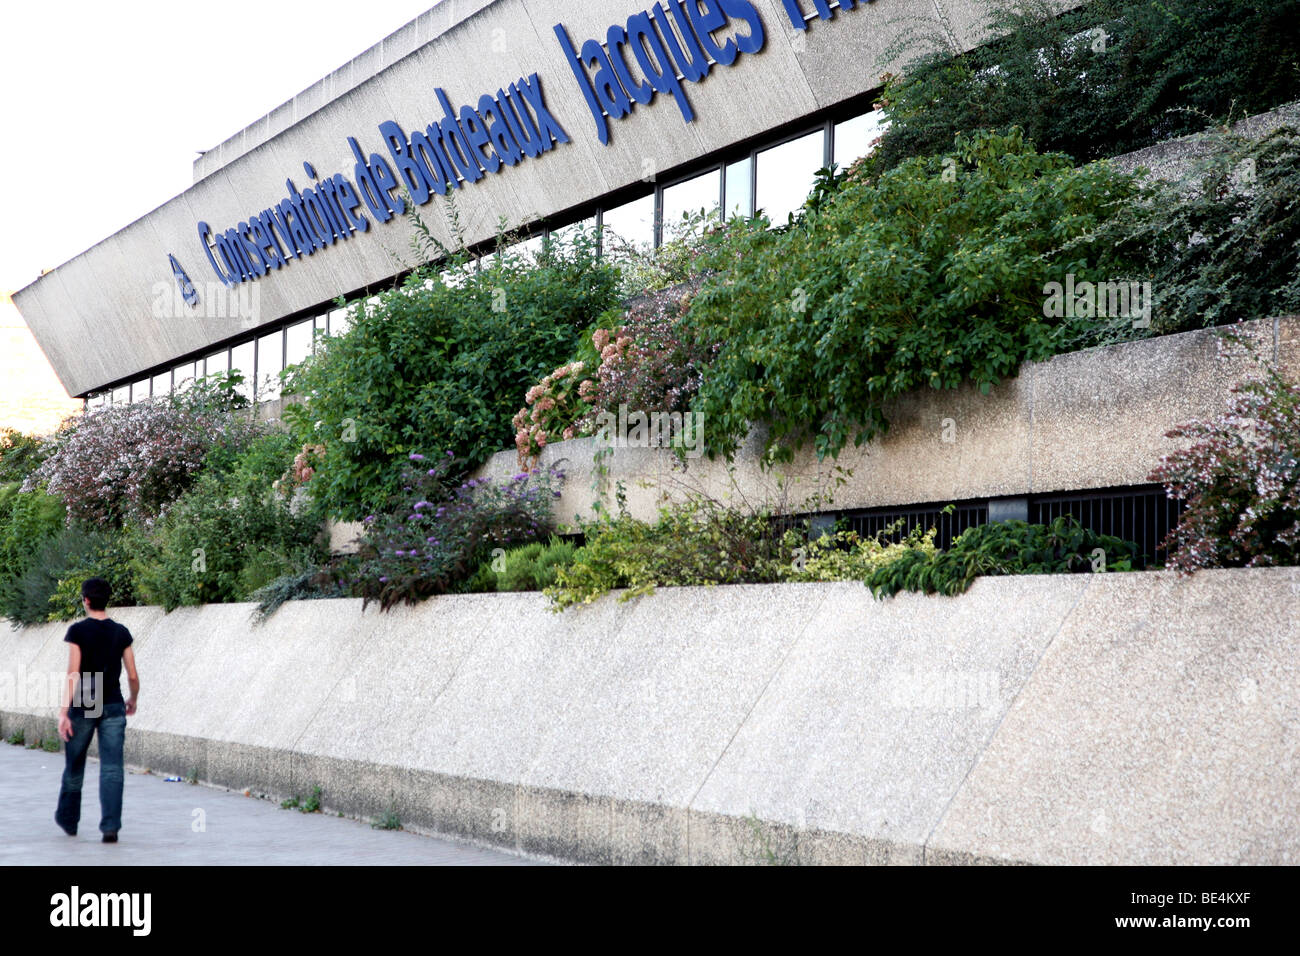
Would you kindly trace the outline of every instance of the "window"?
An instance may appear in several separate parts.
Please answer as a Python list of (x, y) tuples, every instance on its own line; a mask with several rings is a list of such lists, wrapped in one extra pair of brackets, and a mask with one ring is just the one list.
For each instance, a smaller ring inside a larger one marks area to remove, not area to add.
[(802, 206), (813, 186), (816, 172), (824, 166), (825, 131), (819, 130), (757, 154), (756, 160), (757, 206), (765, 212), (773, 225), (784, 225), (791, 214)]
[(875, 110), (835, 125), (834, 131), (834, 143), (833, 158), (838, 167), (845, 169), (858, 159), (869, 154), (874, 148), (874, 143), (884, 132), (888, 124), (884, 117), (883, 110)]
[(309, 358), (312, 353), (313, 320), (307, 320), (291, 326), (286, 329), (286, 365), (295, 365)]
[(314, 330), (317, 337), (326, 336), (329, 334), (329, 313), (325, 313), (314, 318)]
[(150, 379), (143, 379), (132, 384), (130, 391), (130, 401), (134, 403), (146, 400), (150, 397)]
[(543, 243), (543, 238), (539, 235), (510, 245), (498, 251), (503, 261), (528, 265), (534, 265), (537, 255), (541, 250)]
[(662, 200), (662, 241), (666, 242), (678, 237), (683, 230), (683, 217), (697, 213), (716, 214), (719, 208), (721, 183), (721, 170), (712, 170), (701, 175), (665, 188)]
[(750, 158), (745, 159), (728, 165), (725, 170), (725, 190), (726, 218), (753, 216), (753, 164)]
[(255, 391), (258, 401), (270, 401), (280, 397), (281, 385), (279, 373), (284, 368), (284, 330), (279, 330), (260, 337), (257, 342), (257, 379)]
[(187, 390), (192, 387), (198, 376), (196, 375), (197, 363), (193, 362), (188, 362), (174, 368), (172, 374), (174, 387), (178, 392)]
[(329, 329), (331, 336), (338, 336), (346, 334), (351, 325), (351, 316), (348, 308), (333, 310), (329, 315)]
[(152, 392), (155, 397), (167, 395), (171, 392), (172, 380), (171, 372), (167, 371), (154, 376), (152, 383)]
[(87, 406), (90, 408), (98, 408), (103, 406), (105, 402), (106, 393), (101, 392), (90, 395), (87, 400)]
[(597, 222), (596, 217), (594, 216), (551, 231), (550, 236), (565, 243), (571, 243), (578, 237), (579, 233), (584, 233), (590, 238), (594, 238)]
[(460, 267), (453, 269), (446, 269), (441, 272), (441, 279), (448, 288), (463, 288), (469, 280), (477, 271), (477, 261), (472, 261)]
[(230, 353), (224, 350), (208, 356), (205, 361), (204, 375), (209, 375), (222, 374), (228, 372), (230, 368)]
[(613, 259), (630, 251), (645, 251), (654, 247), (654, 234), (655, 196), (651, 194), (604, 212), (603, 219), (602, 250)]
[(238, 389), (239, 393), (251, 402), (254, 397), (253, 383), (255, 370), (254, 366), (255, 352), (255, 344), (251, 341), (238, 344), (231, 349), (231, 370), (240, 373), (245, 379)]
[(112, 404), (127, 404), (130, 402), (131, 394), (130, 386), (123, 386), (113, 389), (111, 399)]

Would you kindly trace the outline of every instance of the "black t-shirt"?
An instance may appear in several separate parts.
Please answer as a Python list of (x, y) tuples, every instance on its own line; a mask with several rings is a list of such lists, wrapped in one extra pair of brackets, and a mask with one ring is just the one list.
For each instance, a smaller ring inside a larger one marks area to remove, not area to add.
[(132, 644), (133, 638), (126, 627), (110, 619), (87, 618), (74, 624), (69, 628), (64, 640), (81, 648), (80, 670), (82, 674), (80, 694), (74, 696), (72, 705), (91, 709), (100, 703), (101, 687), (103, 704), (123, 702), (120, 686), (122, 657), (126, 648)]

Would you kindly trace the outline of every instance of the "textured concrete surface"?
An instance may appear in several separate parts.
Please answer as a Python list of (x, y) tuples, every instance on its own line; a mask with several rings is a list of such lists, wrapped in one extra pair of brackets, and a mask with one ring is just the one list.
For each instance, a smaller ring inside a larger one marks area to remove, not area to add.
[(1200, 575), (1193, 585), (1166, 575), (1115, 576), (1067, 619), (951, 805), (926, 850), (940, 859), (977, 852), (992, 859), (1068, 864), (1219, 865), (1300, 863), (1300, 593), (1300, 569), (1285, 569), (1261, 577), (1220, 572)]
[[(765, 471), (759, 466), (760, 432), (756, 430), (737, 453), (734, 466), (700, 457), (679, 462), (670, 449), (617, 448), (607, 462), (608, 474), (598, 482), (594, 468), (595, 438), (549, 444), (539, 462), (544, 466), (560, 463), (569, 477), (556, 509), (557, 520), (568, 523), (593, 514), (595, 501), (615, 509), (615, 491), (622, 482), (631, 514), (650, 520), (663, 502), (701, 493), (735, 503), (764, 504), (779, 511), (825, 510), (814, 507), (816, 497), (830, 498), (827, 508), (852, 509), (1145, 484), (1161, 457), (1178, 447), (1165, 433), (1185, 421), (1219, 415), (1227, 405), (1230, 386), (1256, 373), (1267, 360), (1300, 381), (1300, 316), (1255, 320), (1234, 328), (1245, 344), (1228, 344), (1216, 330), (1196, 331), (1061, 355), (1021, 367), (1019, 376), (982, 395), (972, 388), (949, 391), (922, 390), (910, 394), (888, 408), (889, 432), (861, 448), (847, 447), (837, 461), (818, 462), (810, 451), (798, 454), (792, 464)], [(514, 450), (498, 453), (476, 474), (503, 479), (519, 471)]]
[[(1111, 160), (1116, 167), (1129, 172), (1142, 167), (1155, 177), (1175, 182), (1194, 182), (1203, 162), (1215, 153), (1216, 145), (1213, 134), (1202, 133), (1167, 141)], [(1232, 125), (1232, 132), (1237, 135), (1260, 139), (1282, 127), (1300, 127), (1300, 103), (1291, 103), (1268, 112), (1246, 118)]]
[[(671, 589), (625, 603), (610, 595), (588, 607), (554, 615), (540, 594), (456, 596), (383, 615), (352, 600), (291, 603), (262, 627), (251, 627), (247, 605), (164, 613), (151, 607), (116, 612), (135, 633), (144, 692), (126, 741), (129, 764), (280, 798), (322, 787), (328, 806), (368, 820), (392, 808), (408, 826), (536, 855), (591, 863), (1162, 863), (1300, 863), (1300, 569), (1257, 569), (1197, 574), (1148, 573), (982, 579), (958, 599), (904, 595), (879, 603), (856, 583)], [(55, 705), (32, 690), (56, 681), (64, 666), (61, 626), (46, 624), (0, 638), (0, 735), (53, 736)]]
[(466, 866), (529, 865), (536, 861), (500, 851), (399, 831), (377, 831), (363, 822), (327, 813), (307, 814), (280, 809), (277, 804), (233, 792), (166, 781), (162, 776), (130, 771), (125, 778), (122, 827), (118, 844), (103, 845), (98, 830), (98, 761), (88, 761), (83, 786), (82, 818), (77, 837), (68, 838), (53, 822), (53, 810), (59, 791), (64, 755), (0, 745), (0, 865), (79, 866), (163, 865), (167, 866), (308, 865), (462, 865)]

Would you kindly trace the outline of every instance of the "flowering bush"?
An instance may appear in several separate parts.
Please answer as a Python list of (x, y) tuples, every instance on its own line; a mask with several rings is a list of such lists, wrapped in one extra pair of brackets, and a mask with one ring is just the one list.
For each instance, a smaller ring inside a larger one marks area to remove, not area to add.
[(552, 505), (564, 476), (560, 470), (522, 472), (503, 482), (473, 479), (457, 485), (449, 478), (465, 466), (450, 452), (443, 456), (412, 455), (402, 477), (406, 495), (391, 512), (366, 517), (361, 566), (354, 589), (368, 602), (377, 600), (386, 611), (400, 602), (415, 603), (434, 595), (451, 591), (470, 577), (495, 550), (544, 538), (553, 528)]
[(321, 444), (304, 444), (294, 458), (290, 467), (281, 478), (274, 482), (272, 486), (274, 491), (289, 493), (308, 484), (314, 476), (320, 461), (326, 452), (325, 446)]
[(49, 455), (24, 482), (25, 490), (45, 485), (48, 491), (64, 500), (69, 516), (96, 526), (117, 527), (127, 520), (150, 521), (189, 488), (215, 449), (227, 454), (244, 447), (267, 428), (238, 415), (206, 391), (198, 389), (162, 400), (92, 409), (66, 423), (53, 438)]
[(1169, 495), (1186, 501), (1187, 509), (1168, 539), (1170, 566), (1189, 573), (1199, 568), (1283, 565), (1296, 564), (1300, 557), (1300, 390), (1272, 370), (1264, 378), (1237, 385), (1228, 412), (1210, 421), (1186, 423), (1168, 433), (1168, 437), (1191, 439), (1191, 446), (1165, 457), (1150, 479), (1164, 484)]
[(595, 417), (603, 413), (617, 415), (621, 405), (643, 413), (689, 411), (692, 399), (700, 387), (703, 372), (717, 352), (717, 347), (697, 344), (683, 335), (681, 321), (690, 309), (692, 293), (678, 288), (651, 293), (628, 310), (620, 327), (597, 330), (592, 339), (601, 360), (594, 382), (580, 387), (580, 394), (591, 406), (591, 415), (578, 427), (589, 432), (595, 430)]
[(560, 367), (529, 389), (525, 397), (526, 406), (518, 411), (511, 421), (516, 431), (515, 441), (520, 468), (530, 468), (547, 444), (555, 441), (571, 439), (580, 436), (579, 423), (591, 409), (584, 399), (592, 383), (585, 375), (588, 363), (578, 360)]

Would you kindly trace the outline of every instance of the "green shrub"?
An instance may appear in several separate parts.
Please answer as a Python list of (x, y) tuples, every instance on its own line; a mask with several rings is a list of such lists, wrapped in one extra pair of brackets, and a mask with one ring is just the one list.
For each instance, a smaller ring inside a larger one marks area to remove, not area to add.
[(873, 163), (889, 169), (911, 158), (949, 150), (956, 135), (979, 129), (1007, 130), (1018, 125), (1040, 150), (1066, 153), (1079, 163), (1136, 150), (1168, 138), (1198, 131), (1208, 125), (1208, 117), (1259, 113), (1300, 97), (1296, 50), (1300, 48), (1300, 0), (1242, 3), (1237, 0), (1094, 0), (1058, 17), (1058, 5), (1040, 0), (988, 3), (992, 30), (1009, 35), (960, 56), (934, 51), (909, 64), (886, 88), (884, 99), (890, 124)]
[(18, 483), (0, 484), (0, 585), (21, 575), (26, 568), (34, 551), (44, 540), (57, 534), (65, 525), (65, 509), (58, 498), (40, 491), (22, 492)]
[(115, 542), (110, 534), (76, 524), (41, 540), (33, 550), (22, 572), (0, 584), (0, 613), (15, 623), (31, 624), (54, 620), (71, 620), (81, 614), (80, 587), (85, 578), (107, 573), (118, 579), (113, 585), (124, 590), (126, 603), (130, 603), (130, 583), (123, 584), (120, 566), (110, 571), (102, 559), (115, 548)]
[[(577, 549), (576, 543), (553, 537), (546, 543), (534, 542), (508, 550), (499, 558), (484, 563), (471, 581), (466, 590), (511, 592), (542, 591), (556, 583), (558, 569), (572, 565)], [(495, 566), (501, 566), (500, 571), (495, 570)]]
[(819, 457), (835, 456), (851, 439), (862, 444), (886, 428), (885, 403), (917, 388), (953, 389), (969, 382), (986, 392), (1000, 380), (1016, 375), (1021, 363), (1094, 341), (1099, 322), (1046, 317), (1044, 286), (1074, 273), (1079, 281), (1113, 280), (1131, 274), (1141, 263), (1134, 251), (1085, 238), (1145, 193), (1138, 180), (1098, 164), (1077, 170), (1068, 156), (1038, 154), (1015, 132), (1006, 136), (983, 133), (959, 139), (954, 156), (911, 160), (875, 180), (861, 174), (848, 177), (831, 197), (790, 228), (774, 232), (757, 223), (739, 222), (717, 237), (704, 263), (717, 270), (697, 294), (684, 321), (700, 343), (719, 346), (694, 405), (705, 416), (705, 445), (711, 453), (730, 453), (758, 422), (769, 426), (766, 452), (789, 459), (794, 446), (811, 440)]
[(392, 465), (410, 452), (433, 446), (451, 450), (469, 470), (512, 442), (511, 417), (526, 391), (577, 351), (581, 333), (617, 302), (618, 269), (597, 259), (594, 238), (580, 234), (574, 241), (553, 241), (534, 266), (509, 257), (485, 259), (482, 269), (450, 282), (430, 267), (421, 267), (399, 288), (380, 294), (378, 303), (358, 302), (352, 329), (345, 335), (333, 338), (289, 379), (288, 388), (304, 396), (304, 404), (285, 413), (294, 423), (299, 442), (323, 444), (326, 449), (311, 487), (336, 517), (354, 519), (382, 507), (400, 489)]
[(348, 582), (356, 577), (356, 556), (346, 556), (332, 559), (324, 564), (301, 560), (295, 561), (292, 569), (259, 588), (249, 596), (249, 600), (257, 602), (256, 616), (259, 620), (266, 621), (282, 606), (289, 601), (313, 600), (350, 597), (352, 592)]
[(653, 592), (656, 587), (775, 582), (787, 578), (802, 537), (775, 533), (770, 515), (737, 512), (704, 497), (693, 496), (680, 505), (662, 508), (655, 523), (642, 522), (625, 514), (603, 517), (582, 527), (586, 544), (574, 554), (571, 564), (557, 568), (555, 584), (546, 590), (557, 610), (576, 604), (588, 604), (611, 590), (626, 589), (620, 600)]
[(69, 540), (59, 540), (70, 534), (65, 527), (65, 510), (60, 500), (41, 491), (22, 492), (16, 483), (0, 486), (0, 615), (16, 625), (44, 621), (49, 612), (47, 603), (58, 582), (58, 574), (67, 569)]
[(1063, 516), (1046, 525), (1017, 521), (995, 522), (971, 528), (958, 537), (946, 552), (927, 548), (907, 548), (893, 560), (874, 568), (865, 580), (875, 597), (891, 596), (903, 590), (952, 595), (964, 593), (978, 576), (1085, 572), (1095, 570), (1131, 571), (1134, 559), (1138, 557), (1136, 544), (1115, 537), (1097, 534), (1083, 528), (1073, 517)]
[(253, 442), (244, 454), (229, 461), (223, 470), (206, 472), (139, 540), (132, 565), (140, 597), (171, 610), (180, 606), (244, 601), (280, 576), (325, 557), (320, 513), (310, 498), (287, 498), (272, 489), (292, 457), (293, 439), (285, 434), (268, 434)]
[(1206, 137), (1210, 150), (1196, 166), (1189, 183), (1154, 185), (1151, 195), (1099, 231), (1100, 239), (1140, 250), (1147, 261), (1154, 300), (1152, 332), (1163, 334), (1300, 311), (1300, 132), (1285, 127), (1259, 140), (1247, 140), (1220, 132)]
[(48, 601), (47, 621), (68, 621), (78, 619), (83, 613), (81, 587), (86, 578), (103, 577), (112, 587), (111, 605), (117, 607), (132, 606), (136, 603), (134, 575), (131, 566), (134, 554), (135, 534), (129, 530), (125, 532), (96, 530), (90, 534), (90, 544), (81, 564), (64, 571)]
[(841, 530), (804, 543), (800, 540), (790, 540), (794, 548), (794, 556), (784, 580), (804, 582), (862, 581), (891, 563), (910, 554), (933, 554), (935, 529), (924, 530), (919, 526), (899, 541), (889, 540), (899, 531), (901, 520), (873, 537), (863, 538), (854, 532)]
[(48, 452), (49, 446), (45, 440), (37, 436), (27, 435), (9, 427), (0, 427), (0, 486), (12, 483), (22, 483), (40, 464)]

